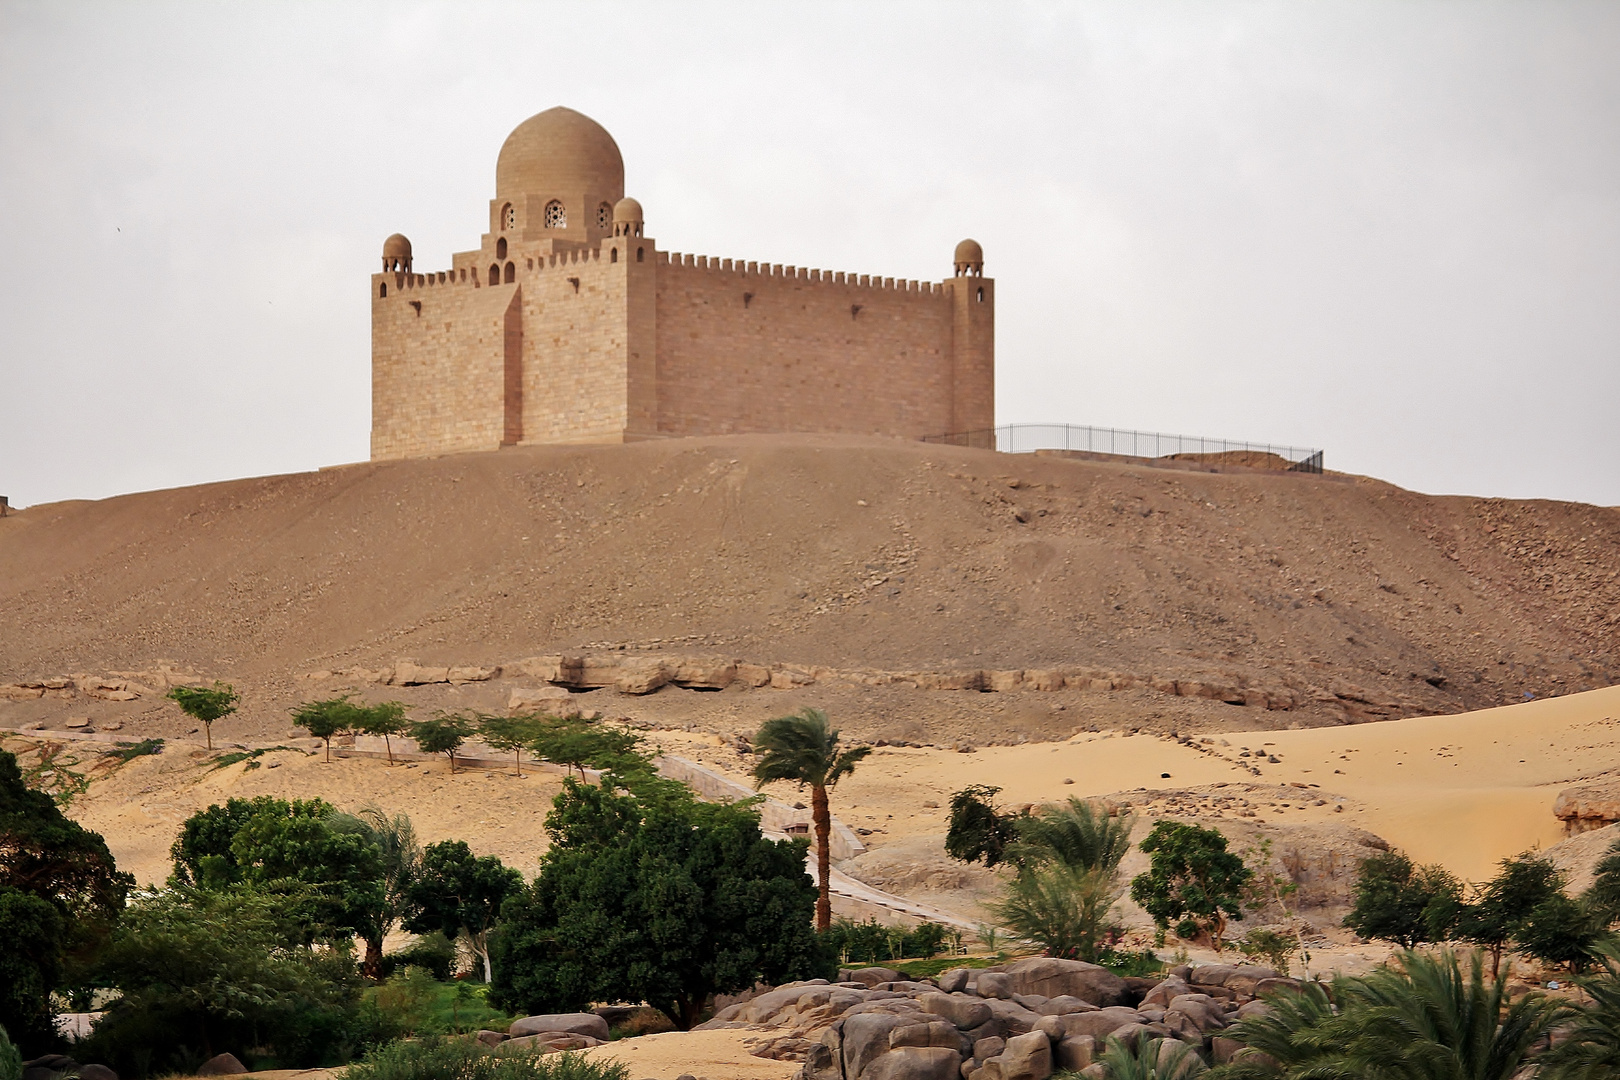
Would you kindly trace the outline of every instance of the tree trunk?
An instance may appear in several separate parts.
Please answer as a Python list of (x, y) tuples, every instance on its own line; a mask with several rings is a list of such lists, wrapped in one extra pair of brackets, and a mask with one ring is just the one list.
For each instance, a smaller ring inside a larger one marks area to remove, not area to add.
[(385, 746), (387, 750), (388, 762), (389, 766), (394, 765), (394, 760), (392, 757), (390, 736), (385, 731), (384, 735), (385, 741)]
[(325, 747), (325, 762), (330, 764), (330, 737), (323, 740)]
[(365, 946), (365, 953), (362, 965), (362, 973), (365, 978), (376, 981), (381, 979), (382, 953), (382, 943), (380, 939), (364, 938)]
[(815, 785), (812, 789), (812, 813), (816, 839), (816, 851), (818, 878), (818, 896), (816, 908), (816, 929), (823, 932), (830, 928), (831, 915), (830, 906), (830, 816), (827, 792), (825, 786)]
[(689, 1031), (696, 1025), (701, 1014), (704, 1003), (704, 997), (698, 997), (694, 999), (682, 997), (677, 999), (676, 1005), (679, 1012), (679, 1018), (672, 1017), (676, 1022), (678, 1029), (684, 1031)]
[(211, 722), (205, 722), (205, 735), (206, 747), (210, 752), (212, 748), (211, 741)]
[(488, 948), (487, 932), (475, 935), (469, 934), (469, 938), (475, 953), (482, 962), (484, 978), (484, 983), (488, 986), (492, 981), (492, 966)]

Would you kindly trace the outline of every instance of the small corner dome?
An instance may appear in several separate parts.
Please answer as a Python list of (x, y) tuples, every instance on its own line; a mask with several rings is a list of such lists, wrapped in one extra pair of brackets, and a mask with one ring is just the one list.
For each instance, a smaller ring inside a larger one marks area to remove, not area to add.
[(514, 198), (526, 195), (587, 196), (613, 202), (623, 197), (623, 162), (621, 152), (610, 134), (595, 121), (574, 110), (558, 106), (530, 117), (511, 132), (500, 150), (496, 167), (496, 193), (498, 198)]
[(632, 223), (639, 224), (644, 222), (642, 206), (636, 199), (630, 197), (626, 197), (619, 200), (613, 207), (612, 217), (615, 223)]
[(964, 239), (955, 248), (954, 262), (959, 264), (966, 263), (983, 263), (983, 252), (979, 243), (972, 239)]
[(385, 240), (382, 254), (384, 258), (398, 258), (409, 259), (412, 255), (412, 246), (408, 238), (401, 234), (395, 233)]

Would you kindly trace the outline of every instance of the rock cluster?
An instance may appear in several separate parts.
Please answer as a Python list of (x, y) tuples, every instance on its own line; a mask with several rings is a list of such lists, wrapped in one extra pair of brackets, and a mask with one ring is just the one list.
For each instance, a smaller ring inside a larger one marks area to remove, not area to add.
[(550, 1014), (525, 1017), (514, 1021), (505, 1032), (482, 1030), (475, 1037), (485, 1045), (532, 1049), (539, 1053), (584, 1049), (602, 1044), (609, 1039), (609, 1026), (602, 1014), (591, 1013)]
[(991, 692), (1120, 691), (1140, 687), (1173, 696), (1210, 699), (1234, 705), (1286, 711), (1310, 704), (1352, 702), (1389, 711), (1392, 716), (1418, 707), (1412, 702), (1347, 684), (1325, 687), (1258, 684), (1233, 671), (1205, 674), (1195, 678), (1088, 668), (909, 670), (846, 669), (788, 663), (762, 664), (724, 657), (615, 652), (535, 656), (494, 666), (458, 665), (424, 665), (406, 658), (379, 669), (359, 667), (305, 673), (304, 679), (320, 681), (338, 678), (397, 686), (444, 684), (458, 685), (500, 678), (532, 678), (556, 687), (584, 690), (610, 687), (629, 695), (649, 694), (667, 685), (714, 691), (732, 686), (787, 689), (828, 682), (841, 682), (862, 686), (898, 686), (926, 690), (954, 690)]
[(798, 1080), (1042, 1080), (1063, 1068), (1098, 1077), (1103, 1074), (1095, 1059), (1111, 1037), (1134, 1047), (1140, 1039), (1172, 1039), (1211, 1060), (1224, 1062), (1252, 1052), (1220, 1033), (1239, 1018), (1268, 1008), (1256, 996), (1273, 988), (1300, 985), (1269, 968), (1246, 965), (1179, 967), (1161, 979), (1123, 979), (1102, 966), (1039, 956), (987, 969), (953, 968), (934, 979), (908, 980), (892, 969), (870, 968), (845, 972), (838, 984), (817, 980), (770, 989), (721, 1010), (701, 1028), (746, 1028), (774, 1033), (754, 1048), (755, 1055), (779, 1058), (804, 1057)]

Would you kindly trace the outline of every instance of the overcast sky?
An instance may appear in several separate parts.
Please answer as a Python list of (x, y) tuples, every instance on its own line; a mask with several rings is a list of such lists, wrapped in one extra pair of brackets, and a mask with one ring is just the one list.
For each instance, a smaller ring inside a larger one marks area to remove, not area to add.
[(369, 430), (369, 291), (384, 236), (398, 229), (413, 240), (417, 270), (443, 269), (486, 228), (496, 154), (507, 132), (530, 114), (562, 103), (596, 118), (616, 137), (651, 234), (663, 249), (925, 280), (946, 277), (956, 241), (975, 236), (998, 283), (998, 422), (1058, 421), (1324, 447), (1328, 464), (1429, 492), (1620, 502), (1620, 3), (620, 4), (101, 4), (0, 0), (0, 490), (18, 506), (364, 460)]

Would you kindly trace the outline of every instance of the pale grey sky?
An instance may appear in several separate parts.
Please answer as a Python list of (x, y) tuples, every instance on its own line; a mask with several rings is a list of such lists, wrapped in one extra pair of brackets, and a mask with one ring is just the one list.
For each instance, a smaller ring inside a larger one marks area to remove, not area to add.
[(561, 103), (591, 115), (615, 134), (651, 234), (666, 249), (903, 277), (940, 279), (957, 239), (977, 237), (998, 285), (998, 421), (1060, 421), (1325, 447), (1329, 467), (1372, 474), (1421, 491), (1620, 502), (1620, 4), (1539, 2), (976, 4), (23, 3), (0, 0), (0, 459), (0, 493), (23, 505), (363, 460), (369, 425), (369, 279), (387, 233), (410, 235), (419, 269), (443, 268), (485, 228), (496, 153), (507, 132), (530, 114)]

